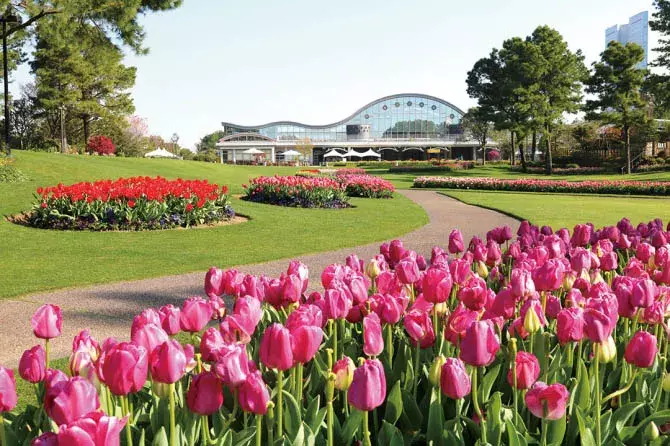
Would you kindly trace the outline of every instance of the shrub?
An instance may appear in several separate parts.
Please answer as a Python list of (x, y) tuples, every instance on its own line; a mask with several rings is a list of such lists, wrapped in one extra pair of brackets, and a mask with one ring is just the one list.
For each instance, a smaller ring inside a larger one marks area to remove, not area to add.
[(270, 177), (262, 176), (251, 179), (249, 185), (243, 185), (246, 194), (245, 198), (250, 201), (292, 207), (317, 208), (343, 208), (349, 206), (348, 199), (344, 185), (332, 178), (320, 177), (283, 176), (276, 176)]
[(501, 158), (500, 152), (496, 150), (491, 150), (487, 152), (487, 161), (499, 161)]
[(110, 155), (115, 154), (116, 148), (112, 140), (105, 136), (101, 135), (97, 135), (90, 138), (87, 145), (87, 151), (90, 153), (95, 153), (99, 155)]
[(27, 216), (28, 225), (50, 229), (130, 230), (163, 229), (208, 224), (230, 219), (234, 214), (228, 199), (226, 186), (220, 187), (205, 180), (167, 180), (163, 178), (136, 177), (92, 182), (83, 182), (66, 186), (61, 184), (51, 187), (37, 188), (37, 201)]
[(17, 168), (13, 164), (14, 158), (0, 156), (0, 183), (16, 183), (23, 182), (29, 179)]
[(575, 163), (570, 163), (565, 165), (566, 169), (578, 169), (580, 168), (579, 164)]

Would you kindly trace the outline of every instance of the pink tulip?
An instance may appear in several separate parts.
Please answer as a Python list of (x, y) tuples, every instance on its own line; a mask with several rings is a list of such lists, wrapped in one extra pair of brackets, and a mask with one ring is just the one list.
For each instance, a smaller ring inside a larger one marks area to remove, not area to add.
[(410, 257), (406, 257), (396, 264), (395, 269), (397, 276), (401, 283), (406, 284), (413, 284), (418, 281), (420, 277), (420, 272), (416, 260)]
[[(531, 353), (521, 351), (517, 352), (515, 360), (516, 364), (516, 389), (528, 389), (536, 382), (540, 372), (540, 365), (536, 356)], [(514, 377), (513, 370), (511, 367), (507, 375), (507, 380), (510, 386), (514, 386)]]
[(72, 353), (68, 364), (71, 376), (81, 376), (87, 379), (88, 381), (97, 386), (99, 382), (96, 369), (96, 362), (92, 358), (89, 350), (86, 347), (82, 346), (80, 348)]
[(434, 344), (436, 335), (435, 335), (430, 313), (413, 310), (406, 314), (403, 320), (403, 324), (410, 338), (412, 345), (416, 347), (418, 345), (423, 349), (430, 347)]
[(402, 241), (398, 240), (392, 240), (389, 246), (389, 250), (388, 254), (391, 262), (397, 264), (400, 260), (406, 256), (407, 252), (403, 245)]
[(445, 338), (454, 345), (458, 345), (465, 334), (466, 330), (475, 322), (479, 319), (479, 313), (466, 308), (463, 304), (459, 304), (449, 316), (445, 327), (444, 334)]
[(465, 259), (457, 259), (449, 263), (449, 267), (453, 282), (461, 286), (472, 276), (472, 272), (471, 267), (472, 262)]
[(181, 310), (177, 307), (173, 306), (171, 303), (160, 308), (159, 312), (160, 320), (160, 325), (166, 333), (170, 336), (174, 336), (181, 331), (180, 324), (180, 316)]
[(289, 264), (287, 271), (287, 275), (292, 275), (296, 277), (300, 280), (301, 286), (300, 294), (304, 293), (307, 289), (309, 282), (309, 271), (308, 267), (304, 264), (297, 260), (292, 260)]
[(449, 299), (453, 285), (451, 275), (448, 269), (429, 268), (423, 278), (422, 285), (422, 290), (425, 298), (428, 302), (435, 303), (440, 303), (445, 302)]
[(479, 321), (473, 323), (466, 331), (460, 345), (460, 358), (467, 364), (479, 367), (490, 365), (495, 358), (495, 356), (500, 347), (500, 343), (492, 322), (490, 321)]
[(211, 319), (212, 315), (212, 309), (207, 301), (197, 296), (193, 296), (186, 300), (183, 305), (180, 315), (180, 326), (182, 330), (193, 333), (197, 333), (203, 329)]
[(217, 361), (220, 349), (226, 344), (220, 331), (213, 327), (209, 327), (203, 334), (200, 345), (200, 351), (203, 362), (215, 362)]
[(291, 344), (291, 337), (290, 333), (285, 327), (278, 323), (275, 323), (266, 328), (261, 341), (259, 354), (261, 362), (269, 368), (280, 370), (288, 370), (293, 366), (294, 362)]
[(41, 345), (37, 345), (29, 350), (24, 351), (19, 363), (19, 373), (22, 378), (27, 381), (34, 384), (43, 381), (46, 375), (46, 361), (45, 352)]
[(285, 326), (290, 332), (301, 326), (308, 325), (322, 328), (325, 324), (322, 311), (317, 305), (311, 304), (302, 304), (288, 316)]
[(592, 230), (591, 226), (583, 224), (579, 224), (575, 226), (570, 242), (574, 246), (578, 246), (583, 247), (590, 243), (591, 236)]
[(61, 381), (51, 387), (45, 400), (45, 410), (50, 418), (58, 425), (68, 424), (98, 410), (100, 406), (98, 395), (94, 386), (88, 381), (81, 377), (74, 377), (68, 380)]
[(512, 270), (510, 284), (513, 295), (519, 298), (533, 295), (535, 292), (535, 285), (532, 279), (530, 271), (524, 269), (516, 268)]
[(408, 299), (396, 298), (395, 296), (388, 294), (382, 295), (378, 294), (376, 297), (377, 304), (375, 311), (380, 318), (381, 323), (393, 325), (398, 323), (404, 312), (405, 307), (408, 303)]
[(463, 361), (457, 358), (447, 358), (445, 363), (442, 365), (440, 377), (440, 387), (442, 392), (450, 398), (456, 400), (463, 398), (471, 393), (471, 379), (467, 372)]
[(214, 297), (209, 297), (209, 304), (211, 309), (212, 315), (212, 320), (221, 320), (226, 314), (227, 309), (225, 303), (221, 297), (217, 296), (212, 296)]
[(171, 384), (180, 380), (186, 372), (187, 362), (187, 358), (183, 348), (177, 340), (168, 340), (157, 347), (150, 355), (150, 368), (152, 379), (157, 382), (165, 384)]
[(379, 360), (373, 359), (368, 359), (354, 371), (352, 383), (347, 392), (348, 402), (357, 409), (363, 411), (370, 411), (380, 406), (386, 398), (386, 379), (383, 367)]
[(458, 254), (464, 251), (464, 244), (463, 237), (460, 231), (455, 229), (450, 232), (448, 245), (448, 249), (451, 254)]
[(233, 296), (237, 296), (241, 285), (244, 279), (244, 274), (241, 273), (234, 269), (230, 269), (223, 272), (223, 278), (224, 294)]
[(0, 413), (7, 412), (13, 410), (17, 403), (16, 383), (13, 370), (0, 366)]
[(327, 289), (324, 294), (325, 306), (325, 316), (329, 319), (345, 319), (352, 306), (352, 300), (350, 295), (342, 288), (338, 288), (336, 289)]
[(60, 336), (62, 329), (62, 312), (59, 306), (48, 304), (44, 304), (36, 310), (31, 320), (32, 329), (35, 336), (42, 339), (50, 339)]
[(353, 374), (355, 370), (355, 366), (352, 359), (348, 356), (344, 356), (343, 358), (335, 362), (332, 372), (335, 376), (334, 384), (335, 388), (341, 391), (347, 390), (350, 386), (353, 379)]
[(584, 313), (584, 334), (593, 342), (602, 342), (612, 335), (615, 325), (611, 321), (609, 317), (599, 310), (592, 308), (587, 308)]
[(148, 324), (152, 324), (161, 327), (161, 320), (158, 311), (152, 308), (149, 308), (144, 310), (138, 315), (134, 317), (131, 327), (131, 339), (136, 335), (137, 331), (144, 327), (144, 326)]
[(384, 340), (383, 342), (381, 323), (379, 318), (376, 313), (372, 313), (363, 318), (363, 335), (364, 343), (363, 350), (366, 355), (372, 357), (379, 355), (384, 350)]
[(569, 398), (569, 393), (565, 386), (559, 383), (554, 384), (547, 386), (544, 382), (538, 381), (526, 394), (525, 399), (526, 405), (533, 415), (539, 418), (545, 418), (549, 420), (557, 420), (564, 417), (567, 403)]
[(293, 275), (285, 275), (281, 281), (282, 283), (282, 287), (280, 307), (284, 307), (297, 302), (301, 299), (303, 284), (299, 276)]
[(225, 343), (235, 343), (239, 342), (245, 344), (249, 343), (251, 340), (251, 334), (247, 330), (248, 321), (245, 321), (243, 317), (233, 315), (229, 315), (224, 318), (219, 327), (222, 336)]
[(37, 437), (31, 442), (31, 446), (59, 446), (58, 435), (52, 432), (47, 432)]
[(252, 413), (258, 415), (265, 415), (267, 411), (267, 406), (270, 400), (270, 395), (267, 386), (263, 380), (260, 371), (255, 371), (247, 376), (246, 380), (240, 384), (238, 391), (238, 399), (240, 406), (244, 412)]
[(653, 304), (656, 298), (657, 292), (657, 286), (651, 279), (643, 279), (636, 282), (633, 287), (630, 302), (635, 307), (647, 308)]
[(640, 243), (636, 249), (635, 255), (642, 263), (647, 264), (649, 260), (655, 257), (655, 248), (647, 243)]
[(212, 372), (204, 372), (194, 376), (187, 393), (187, 403), (188, 407), (192, 412), (202, 416), (211, 415), (217, 412), (223, 404), (224, 398), (222, 387), (216, 375)]
[(167, 341), (169, 338), (168, 334), (158, 325), (150, 323), (143, 326), (135, 332), (131, 339), (133, 344), (144, 347), (144, 348), (149, 354), (157, 347)]
[(638, 331), (633, 336), (626, 347), (624, 354), (624, 357), (627, 362), (641, 368), (648, 368), (653, 365), (658, 351), (657, 346), (657, 338), (653, 335), (645, 331)]
[(323, 338), (323, 332), (321, 328), (316, 326), (304, 325), (305, 326), (298, 327), (290, 331), (292, 353), (294, 362), (304, 364), (311, 360), (319, 349)]
[(484, 308), (488, 297), (486, 283), (484, 280), (479, 277), (473, 277), (465, 283), (462, 288), (459, 289), (457, 296), (460, 301), (469, 309), (474, 311), (478, 311)]
[(40, 445), (56, 445), (65, 446), (70, 445), (85, 446), (90, 445), (99, 446), (116, 446), (120, 444), (120, 434), (122, 430), (127, 422), (127, 418), (120, 419), (107, 416), (100, 412), (94, 412), (83, 417), (66, 426), (61, 426), (56, 438), (50, 437), (46, 437), (46, 443), (36, 443)]
[(245, 296), (237, 299), (234, 306), (233, 313), (236, 321), (244, 327), (245, 332), (251, 335), (255, 332), (256, 327), (262, 318), (263, 312), (260, 301), (253, 297), (249, 296)]
[(565, 344), (569, 342), (579, 342), (584, 336), (584, 311), (579, 307), (570, 307), (560, 311), (556, 317), (557, 321), (556, 331), (558, 339), (561, 344)]
[(213, 369), (220, 380), (224, 384), (232, 387), (236, 387), (246, 380), (249, 373), (249, 360), (247, 356), (246, 349), (243, 344), (228, 344), (223, 346), (219, 351), (217, 361)]
[(105, 360), (102, 369), (105, 383), (114, 395), (122, 396), (131, 393), (135, 393), (142, 389), (147, 379), (148, 365), (149, 355), (143, 347), (124, 342), (116, 345), (106, 352)]
[(96, 361), (100, 353), (100, 346), (98, 342), (91, 336), (89, 331), (90, 330), (86, 329), (81, 331), (74, 337), (72, 347), (73, 352), (83, 348), (87, 349), (93, 361)]
[(533, 271), (532, 276), (537, 290), (542, 291), (552, 291), (561, 287), (565, 272), (565, 266), (557, 259), (549, 259), (539, 268)]
[(219, 296), (223, 295), (225, 291), (224, 276), (224, 271), (215, 267), (211, 267), (207, 272), (205, 276), (204, 289), (205, 293), (210, 297), (215, 296)]

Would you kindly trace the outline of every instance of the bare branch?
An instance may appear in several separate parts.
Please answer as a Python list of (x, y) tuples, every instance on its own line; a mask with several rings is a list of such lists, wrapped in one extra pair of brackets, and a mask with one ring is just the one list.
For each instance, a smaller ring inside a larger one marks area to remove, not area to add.
[(26, 28), (36, 21), (46, 16), (60, 13), (63, 11), (60, 9), (44, 9), (34, 16), (29, 18), (27, 21), (20, 24), (7, 30), (5, 36), (0, 35), (0, 37), (6, 37), (22, 29)]

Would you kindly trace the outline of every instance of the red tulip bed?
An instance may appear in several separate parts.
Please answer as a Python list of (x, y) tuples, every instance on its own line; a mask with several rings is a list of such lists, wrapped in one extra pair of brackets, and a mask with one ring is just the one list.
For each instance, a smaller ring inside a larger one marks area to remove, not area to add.
[(133, 177), (114, 180), (104, 180), (41, 188), (37, 190), (36, 202), (26, 217), (28, 224), (35, 227), (51, 229), (130, 230), (163, 229), (213, 223), (231, 219), (234, 215), (227, 194), (228, 190), (226, 186), (221, 187), (206, 180), (169, 180), (159, 177)]
[(578, 193), (599, 194), (638, 195), (670, 195), (670, 182), (634, 181), (576, 181), (552, 180), (522, 179), (514, 180), (491, 178), (433, 177), (422, 176), (414, 179), (413, 188), (438, 188), (484, 190), (505, 191), (536, 192)]
[[(2, 444), (62, 445), (118, 445), (120, 436), (126, 445), (359, 444), (465, 444), (615, 445), (667, 444), (670, 430), (668, 355), (670, 285), (670, 235), (659, 220), (633, 227), (625, 218), (617, 225), (596, 230), (587, 224), (555, 231), (522, 223), (515, 239), (509, 227), (493, 228), (484, 241), (474, 237), (467, 246), (458, 230), (451, 231), (447, 250), (435, 246), (428, 260), (395, 241), (381, 246), (379, 254), (366, 263), (355, 255), (324, 269), (314, 284), (306, 265), (294, 260), (280, 277), (253, 276), (234, 270), (209, 269), (203, 281), (207, 298), (191, 297), (179, 308), (169, 305), (137, 314), (130, 328), (130, 343), (110, 338), (98, 343), (86, 329), (74, 338), (68, 374), (49, 368), (49, 340), (60, 335), (63, 321), (59, 307), (47, 304), (39, 308), (32, 319), (34, 335), (46, 341), (24, 352), (18, 370), (21, 378), (34, 384), (39, 407), (30, 406), (21, 413), (11, 413), (17, 400), (13, 370), (0, 367), (0, 404)], [(232, 302), (232, 311), (226, 311), (224, 300)]]

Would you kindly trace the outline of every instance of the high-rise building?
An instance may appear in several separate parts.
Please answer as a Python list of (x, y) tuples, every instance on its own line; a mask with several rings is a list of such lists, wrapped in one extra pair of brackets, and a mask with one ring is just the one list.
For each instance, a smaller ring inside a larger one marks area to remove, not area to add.
[(638, 68), (647, 68), (648, 60), (648, 11), (643, 11), (629, 18), (628, 24), (619, 25), (615, 25), (606, 29), (606, 45), (613, 41), (617, 41), (624, 45), (627, 43), (635, 43), (641, 46), (644, 50), (644, 60), (638, 64)]

